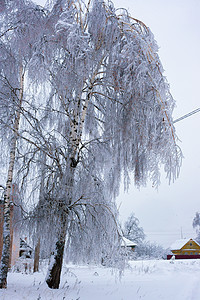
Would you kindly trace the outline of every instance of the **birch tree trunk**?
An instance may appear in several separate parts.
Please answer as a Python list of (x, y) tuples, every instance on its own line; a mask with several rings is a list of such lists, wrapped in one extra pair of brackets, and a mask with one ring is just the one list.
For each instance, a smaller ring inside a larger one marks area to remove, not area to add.
[(62, 268), (64, 251), (65, 245), (66, 236), (67, 224), (67, 220), (66, 215), (63, 211), (60, 224), (60, 232), (58, 235), (57, 241), (55, 247), (54, 252), (51, 254), (49, 267), (46, 279), (46, 282), (49, 287), (53, 289), (58, 289), (59, 287), (61, 274)]
[[(70, 134), (70, 152), (71, 156), (69, 156), (70, 160), (70, 165), (68, 168), (69, 175), (66, 183), (67, 187), (66, 193), (68, 198), (67, 201), (69, 202), (62, 205), (71, 204), (72, 199), (73, 195), (72, 191), (73, 191), (74, 176), (75, 170), (79, 161), (78, 152), (81, 142), (82, 134), (87, 112), (88, 105), (92, 94), (93, 85), (96, 77), (104, 59), (106, 55), (103, 55), (98, 64), (96, 69), (93, 74), (91, 78), (91, 83), (88, 89), (88, 92), (84, 103), (81, 108), (81, 94), (76, 100), (76, 104), (73, 111), (72, 115), (73, 117), (70, 124), (71, 129)], [(61, 272), (62, 268), (63, 258), (66, 236), (67, 224), (67, 215), (63, 211), (60, 224), (61, 229), (56, 243), (55, 250), (51, 256), (49, 268), (47, 275), (46, 282), (50, 288), (58, 289), (59, 288)], [(61, 99), (62, 102), (62, 96)]]
[(17, 109), (13, 130), (13, 137), (11, 141), (10, 153), (9, 164), (7, 179), (5, 192), (4, 197), (4, 216), (3, 239), (3, 247), (0, 268), (0, 288), (6, 288), (7, 286), (7, 275), (9, 267), (10, 255), (11, 232), (10, 223), (11, 222), (10, 218), (11, 214), (10, 201), (11, 190), (13, 178), (13, 175), (15, 160), (17, 143), (19, 127), (20, 117), (20, 111), (22, 103), (23, 98), (24, 80), (23, 68), (21, 66), (20, 71), (20, 87), (19, 100), (18, 111)]
[(67, 207), (71, 204), (73, 195), (74, 178), (75, 168), (70, 166), (68, 168), (69, 172), (67, 178), (65, 178), (65, 184), (62, 184), (62, 189), (64, 185), (65, 186), (64, 193), (66, 196), (65, 201), (64, 203), (62, 199), (60, 202), (58, 200), (58, 206), (60, 218), (59, 219), (59, 225), (57, 237), (54, 250), (51, 255), (50, 260), (50, 262), (46, 279), (46, 282), (49, 287), (54, 289), (58, 289), (59, 287), (62, 268), (64, 251), (65, 245), (66, 237), (68, 222)]

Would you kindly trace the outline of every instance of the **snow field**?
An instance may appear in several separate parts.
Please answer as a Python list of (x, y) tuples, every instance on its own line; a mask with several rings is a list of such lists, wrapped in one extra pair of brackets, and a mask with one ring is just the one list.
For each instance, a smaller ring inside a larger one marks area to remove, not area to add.
[(8, 288), (5, 290), (0, 290), (0, 300), (20, 300), (24, 299), (31, 300), (51, 300), (55, 299), (62, 300), (137, 300), (141, 299), (150, 300), (200, 300), (200, 294), (199, 280), (200, 276), (200, 260), (178, 260), (174, 261), (156, 260), (150, 260), (148, 261), (131, 261), (129, 268), (125, 269), (121, 277), (118, 271), (99, 266), (83, 266), (67, 265), (63, 267), (61, 283), (59, 290), (52, 290), (48, 288), (45, 282), (46, 270), (46, 266), (42, 268), (41, 272), (32, 274), (10, 272), (8, 278)]

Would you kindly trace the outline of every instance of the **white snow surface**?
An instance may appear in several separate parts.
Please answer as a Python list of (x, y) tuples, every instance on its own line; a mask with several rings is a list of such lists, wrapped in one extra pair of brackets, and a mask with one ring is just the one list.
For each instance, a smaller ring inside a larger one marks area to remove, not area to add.
[(6, 290), (0, 290), (0, 300), (7, 300), (13, 299), (18, 300), (26, 299), (31, 300), (49, 300), (53, 299), (60, 300), (135, 300), (139, 299), (150, 300), (196, 300), (200, 299), (200, 287), (199, 283), (200, 273), (200, 260), (177, 260), (173, 261), (161, 260), (151, 260), (149, 261), (134, 261), (130, 262), (130, 267), (125, 269), (124, 273), (121, 278), (118, 273), (111, 269), (99, 266), (83, 266), (67, 265), (63, 267), (60, 289), (56, 290), (49, 289), (45, 282), (46, 268), (43, 266), (40, 272), (32, 274), (10, 272), (8, 276), (8, 286)]

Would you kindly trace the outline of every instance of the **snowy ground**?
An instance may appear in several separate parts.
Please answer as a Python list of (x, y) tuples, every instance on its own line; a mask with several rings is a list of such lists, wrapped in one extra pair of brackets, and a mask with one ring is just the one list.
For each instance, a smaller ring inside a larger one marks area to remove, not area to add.
[(33, 300), (49, 300), (53, 299), (60, 300), (132, 300), (140, 299), (151, 300), (200, 300), (200, 260), (177, 260), (173, 262), (161, 260), (153, 260), (151, 261), (136, 261), (130, 262), (130, 268), (126, 269), (120, 281), (117, 274), (110, 269), (102, 267), (90, 266), (79, 266), (69, 265), (63, 268), (63, 272), (60, 290), (50, 290), (44, 282), (45, 278), (46, 270), (45, 266), (40, 273), (30, 274), (11, 272), (8, 278), (8, 288), (5, 290), (0, 290), (0, 300), (20, 300), (24, 299)]

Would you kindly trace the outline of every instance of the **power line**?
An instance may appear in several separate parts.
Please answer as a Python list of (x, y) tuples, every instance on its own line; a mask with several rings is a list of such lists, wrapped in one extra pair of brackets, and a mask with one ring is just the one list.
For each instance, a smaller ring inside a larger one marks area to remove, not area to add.
[[(146, 232), (144, 231), (145, 234), (151, 236), (149, 235), (153, 236), (151, 235), (162, 236), (172, 236), (172, 235), (176, 236), (180, 236), (182, 234), (179, 232), (165, 233), (152, 233)], [(196, 233), (194, 232), (183, 232), (182, 235), (193, 235)]]
[(184, 119), (200, 111), (200, 108), (197, 108), (197, 109), (179, 118), (172, 122), (175, 123)]

